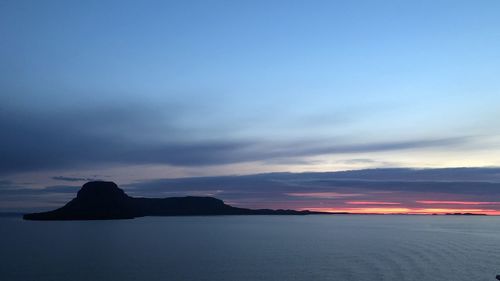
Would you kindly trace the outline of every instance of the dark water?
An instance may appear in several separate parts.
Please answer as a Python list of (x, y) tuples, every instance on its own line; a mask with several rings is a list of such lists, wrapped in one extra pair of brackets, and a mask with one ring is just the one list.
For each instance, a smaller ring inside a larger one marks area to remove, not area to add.
[(495, 280), (495, 275), (500, 273), (500, 217), (420, 216), (235, 216), (231, 217), (165, 217), (118, 221), (48, 222), (30, 222), (15, 218), (0, 218), (0, 280), (10, 281), (25, 280), (72, 280), (121, 280), (177, 280), (181, 281), (198, 280), (230, 280), (234, 281), (255, 280), (337, 280), (342, 281), (357, 280), (427, 280), (431, 281), (448, 280), (468, 281)]

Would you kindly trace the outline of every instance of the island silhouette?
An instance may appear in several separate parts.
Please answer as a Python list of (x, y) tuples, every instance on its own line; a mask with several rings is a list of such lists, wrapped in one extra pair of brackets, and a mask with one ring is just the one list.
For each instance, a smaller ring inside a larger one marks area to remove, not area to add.
[(322, 214), (333, 214), (331, 213), (309, 211), (258, 209), (250, 209), (234, 207), (226, 204), (221, 200), (213, 197), (203, 197), (193, 196), (161, 198), (137, 198), (129, 196), (113, 182), (107, 181), (93, 181), (85, 183), (78, 192), (76, 197), (62, 207), (52, 211), (26, 214), (22, 217), (26, 220), (97, 220), (120, 219), (130, 219), (147, 216), (204, 216), (227, 215), (299, 215)]

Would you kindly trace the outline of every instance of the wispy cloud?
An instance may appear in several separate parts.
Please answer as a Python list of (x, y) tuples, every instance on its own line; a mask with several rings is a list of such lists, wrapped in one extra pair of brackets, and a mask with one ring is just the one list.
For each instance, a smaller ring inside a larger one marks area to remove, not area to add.
[(399, 205), (402, 203), (394, 202), (376, 201), (346, 201), (345, 203), (349, 205)]
[(0, 189), (3, 188), (7, 188), (12, 187), (14, 183), (12, 181), (8, 180), (0, 180)]
[(330, 192), (295, 192), (291, 193), (287, 193), (285, 194), (289, 196), (300, 197), (317, 198), (322, 199), (333, 199), (351, 197), (362, 196), (363, 194), (354, 193), (350, 193)]
[[(0, 111), (0, 131), (10, 132), (0, 139), (0, 173), (5, 174), (38, 170), (63, 169), (112, 165), (127, 165), (160, 164), (184, 167), (195, 167), (260, 161), (266, 163), (279, 163), (280, 165), (313, 164), (307, 157), (335, 154), (349, 154), (447, 147), (469, 143), (472, 139), (468, 136), (440, 138), (421, 138), (368, 142), (338, 141), (335, 137), (325, 138), (308, 138), (300, 140), (270, 140), (262, 136), (244, 138), (227, 136), (221, 137), (205, 137), (197, 135), (180, 126), (186, 107), (170, 104), (159, 106), (136, 102), (133, 107), (128, 103), (99, 107), (62, 109), (55, 114), (51, 111), (26, 110), (13, 107)], [(351, 161), (359, 163), (371, 163), (370, 160), (361, 158)], [(71, 181), (70, 177), (54, 177), (54, 179)], [(12, 121), (11, 115), (17, 115), (16, 119)]]
[(500, 204), (500, 202), (485, 202), (465, 201), (446, 201), (426, 200), (418, 200), (417, 203), (424, 204), (436, 204), (441, 205), (441, 204), (460, 205), (493, 205)]
[(57, 176), (53, 176), (52, 179), (60, 181), (78, 182), (83, 181), (88, 181), (97, 180), (94, 178), (89, 178), (73, 177)]

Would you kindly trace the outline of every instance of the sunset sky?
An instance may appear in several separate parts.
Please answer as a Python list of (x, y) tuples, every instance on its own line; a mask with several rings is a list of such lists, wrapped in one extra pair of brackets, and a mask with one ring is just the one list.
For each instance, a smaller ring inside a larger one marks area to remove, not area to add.
[[(285, 208), (368, 213), (437, 213), (460, 212), (500, 214), (500, 168), (500, 115), (500, 0), (341, 1), (51, 1), (18, 1), (0, 0), (0, 206), (0, 211), (19, 211), (51, 208), (67, 201), (85, 181), (96, 179), (113, 180), (132, 195), (149, 196), (212, 195), (238, 206), (257, 208)], [(454, 167), (477, 167), (473, 169), (442, 169)]]

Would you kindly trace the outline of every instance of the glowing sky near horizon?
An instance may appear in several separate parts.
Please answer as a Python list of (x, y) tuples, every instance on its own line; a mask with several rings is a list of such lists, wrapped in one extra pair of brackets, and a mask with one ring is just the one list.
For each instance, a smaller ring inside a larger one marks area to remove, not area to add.
[[(348, 201), (343, 204), (350, 205), (360, 205), (362, 206), (350, 207), (338, 207), (334, 208), (328, 207), (317, 207), (313, 206), (299, 208), (302, 210), (308, 210), (334, 213), (343, 212), (358, 214), (407, 214), (430, 215), (457, 214), (455, 213), (466, 214), (475, 214), (496, 215), (500, 215), (500, 208), (497, 206), (491, 206), (500, 204), (500, 202), (485, 202), (463, 201), (415, 201), (416, 205), (425, 204), (436, 204), (438, 207), (404, 207), (404, 203), (392, 202), (372, 202), (368, 201), (360, 202), (352, 202)], [(475, 207), (465, 207), (462, 205), (490, 205), (491, 208)], [(385, 206), (387, 205), (399, 205), (397, 206)]]
[[(168, 178), (250, 174), (273, 172), (338, 171), (354, 169), (411, 167), (430, 168), (500, 166), (500, 50), (500, 2), (495, 0), (417, 0), (267, 1), (128, 1), (21, 1), (8, 0), (0, 2), (0, 115), (0, 197), (4, 209), (29, 208), (36, 205), (34, 195), (18, 195), (22, 189), (41, 189), (60, 185), (77, 186), (89, 179), (113, 180), (124, 185)], [(305, 185), (301, 190), (282, 190), (280, 202), (246, 200), (249, 190), (226, 198), (237, 204), (254, 207), (324, 208), (320, 206), (294, 205), (295, 200), (312, 200), (323, 194), (325, 200), (345, 200), (329, 209), (387, 210), (417, 213), (443, 209), (480, 209), (494, 214), (500, 206), (486, 198), (468, 194), (438, 198), (421, 194), (409, 201), (391, 197), (389, 193), (368, 196), (357, 188), (345, 193), (338, 190), (311, 190)], [(185, 194), (200, 192), (186, 189)]]
[(491, 215), (497, 216), (500, 215), (500, 210), (495, 209), (467, 208), (395, 208), (370, 207), (364, 208), (319, 208), (315, 207), (307, 208), (307, 207), (300, 210), (306, 210), (322, 212), (335, 213), (369, 214), (373, 214), (394, 215), (398, 214), (421, 215), (436, 215), (459, 214)]

